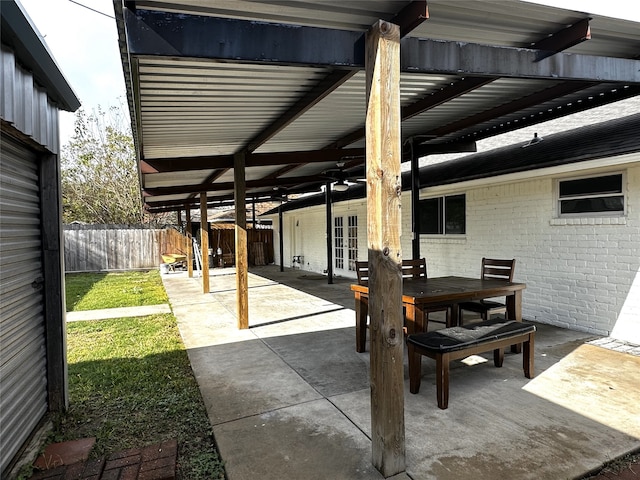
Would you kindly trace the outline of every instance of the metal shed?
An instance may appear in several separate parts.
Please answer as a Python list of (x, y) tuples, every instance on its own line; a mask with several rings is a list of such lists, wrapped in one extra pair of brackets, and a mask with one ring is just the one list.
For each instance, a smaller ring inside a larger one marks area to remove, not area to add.
[(54, 61), (43, 40), (19, 3), (12, 0), (2, 2), (1, 19), (2, 25), (0, 108), (1, 124), (0, 195), (0, 422), (3, 431), (0, 440), (0, 476), (7, 477), (22, 448), (39, 427), (48, 412), (63, 410), (67, 404), (64, 299), (64, 275), (62, 245), (58, 115), (59, 110), (74, 111), (81, 105)]

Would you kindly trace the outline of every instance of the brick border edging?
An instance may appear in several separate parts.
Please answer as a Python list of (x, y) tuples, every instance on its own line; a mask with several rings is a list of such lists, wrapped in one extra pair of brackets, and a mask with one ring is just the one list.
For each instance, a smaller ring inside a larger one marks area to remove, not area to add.
[(177, 448), (177, 440), (173, 439), (161, 443), (141, 448), (135, 448), (117, 452), (105, 458), (61, 466), (36, 473), (30, 480), (175, 480), (176, 476)]

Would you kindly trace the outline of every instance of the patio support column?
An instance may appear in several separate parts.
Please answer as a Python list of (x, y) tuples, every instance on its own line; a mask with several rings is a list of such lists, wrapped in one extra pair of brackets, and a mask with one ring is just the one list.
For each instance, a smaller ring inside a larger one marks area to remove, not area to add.
[(328, 284), (333, 284), (332, 246), (332, 226), (331, 222), (332, 218), (332, 201), (331, 182), (327, 181), (325, 189), (326, 195), (326, 234), (327, 256), (327, 264)]
[(254, 196), (253, 194), (252, 201), (252, 225), (253, 229), (256, 229), (256, 203), (257, 203), (255, 194)]
[(283, 219), (282, 204), (280, 204), (278, 208), (279, 222), (279, 245), (280, 267), (280, 272), (284, 272), (284, 262), (283, 258), (284, 254), (283, 241), (284, 243), (283, 232)]
[(192, 230), (191, 211), (189, 205), (185, 204), (185, 212), (186, 228), (185, 235), (187, 238), (187, 261), (188, 277), (191, 278), (193, 277), (193, 249)]
[(411, 203), (412, 237), (412, 258), (417, 259), (421, 258), (420, 245), (420, 238), (419, 205), (420, 179), (419, 176), (419, 158), (414, 149), (414, 141), (412, 138), (409, 144), (411, 159)]
[(404, 422), (403, 333), (401, 264), (402, 256), (400, 239), (401, 229), (401, 152), (400, 118), (400, 28), (396, 25), (380, 20), (367, 31), (365, 63), (367, 92), (366, 136), (368, 258), (370, 268), (369, 289), (370, 343), (370, 364), (372, 463), (386, 479), (405, 470), (405, 426)]
[(206, 192), (202, 192), (200, 195), (200, 206), (201, 220), (200, 225), (201, 249), (202, 271), (202, 277), (203, 293), (207, 294), (210, 292), (209, 273), (209, 259), (208, 255), (209, 243), (209, 230), (207, 214), (207, 199)]
[(237, 324), (239, 329), (249, 329), (248, 297), (248, 261), (247, 242), (246, 219), (246, 183), (245, 174), (246, 158), (244, 153), (239, 153), (234, 155), (234, 192), (235, 214), (235, 255), (236, 277), (236, 290)]

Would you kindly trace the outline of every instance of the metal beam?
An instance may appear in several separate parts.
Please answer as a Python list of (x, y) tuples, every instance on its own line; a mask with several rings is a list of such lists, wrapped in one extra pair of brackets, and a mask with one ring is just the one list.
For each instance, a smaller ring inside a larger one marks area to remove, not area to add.
[(483, 122), (495, 119), (539, 104), (551, 98), (555, 98), (570, 94), (587, 88), (593, 85), (592, 83), (582, 82), (565, 82), (544, 90), (494, 108), (479, 113), (424, 133), (438, 137), (445, 135), (449, 133), (459, 131), (470, 126), (481, 124)]
[[(464, 153), (468, 152), (470, 153), (477, 152), (477, 146), (475, 140), (463, 140), (454, 142), (441, 144), (434, 144), (418, 145), (414, 144), (413, 148), (415, 156), (420, 157), (428, 155), (440, 154), (459, 153)], [(407, 159), (411, 161), (411, 158)]]
[(429, 16), (427, 1), (412, 1), (399, 12), (394, 18), (390, 20), (390, 23), (400, 26), (400, 38), (402, 38), (409, 34), (410, 32), (422, 24)]
[(251, 153), (276, 135), (294, 121), (343, 84), (357, 73), (357, 70), (336, 70), (328, 75), (309, 91), (275, 121), (248, 142), (244, 150), (249, 153)]
[(585, 18), (533, 44), (532, 48), (539, 50), (537, 57), (537, 61), (541, 60), (585, 41), (591, 39), (591, 35), (589, 22), (590, 18)]
[[(173, 195), (199, 193), (203, 191), (211, 192), (218, 191), (233, 190), (234, 186), (234, 182), (220, 182), (220, 183), (204, 185), (204, 184), (178, 186), (174, 187), (162, 187), (145, 189), (146, 193), (151, 196)], [(309, 183), (324, 183), (327, 176), (317, 175), (315, 176), (284, 177), (273, 179), (268, 178), (249, 181), (246, 182), (246, 188), (262, 188), (266, 187), (295, 185)]]
[[(494, 81), (496, 78), (486, 77), (465, 77), (447, 87), (442, 89), (435, 93), (406, 106), (401, 108), (401, 118), (403, 121), (413, 117), (461, 96)], [(326, 148), (339, 149), (345, 147), (365, 137), (365, 128), (361, 127), (340, 138)]]
[(134, 12), (126, 8), (123, 10), (130, 56), (141, 55), (217, 59), (238, 62), (253, 62), (285, 65), (290, 64), (322, 65), (361, 69), (364, 65), (364, 50), (353, 47), (362, 36), (362, 32), (313, 27), (291, 26), (279, 24), (146, 10), (138, 9)]
[(412, 38), (406, 38), (402, 40), (402, 70), (418, 73), (494, 76), (513, 78), (530, 78), (608, 82), (640, 83), (640, 61), (636, 60), (618, 58), (562, 53), (537, 61), (538, 50), (484, 45), (471, 43)]
[(504, 117), (498, 125), (495, 121), (490, 127), (479, 129), (472, 124), (466, 126), (469, 132), (461, 131), (451, 132), (453, 137), (460, 141), (469, 138), (477, 141), (486, 138), (525, 127), (535, 125), (540, 123), (583, 111), (635, 96), (640, 94), (640, 85), (626, 86), (622, 87), (613, 85), (607, 90), (587, 95), (582, 99), (565, 103), (562, 107), (557, 106), (553, 109), (544, 107), (545, 100), (541, 99), (538, 103), (531, 105), (530, 110), (537, 109), (536, 113), (525, 116), (520, 115), (518, 111), (506, 112)]
[[(352, 149), (331, 149), (308, 151), (303, 151), (268, 153), (252, 153), (246, 155), (246, 167), (256, 167), (293, 164), (294, 165), (311, 163), (336, 162), (351, 157), (365, 157), (365, 148), (354, 148)], [(215, 155), (213, 156), (164, 158), (146, 159), (140, 162), (146, 165), (144, 173), (150, 174), (162, 172), (189, 171), (224, 168), (228, 169), (233, 168), (233, 155)]]
[[(139, 9), (135, 12), (125, 8), (123, 12), (130, 55), (202, 58), (265, 64), (330, 66), (345, 69), (364, 69), (364, 54), (361, 32), (302, 26), (291, 27), (287, 25), (145, 10)], [(401, 68), (403, 72), (532, 78), (640, 83), (640, 60), (561, 53), (538, 61), (539, 50), (485, 45), (470, 43), (405, 37), (401, 42)]]

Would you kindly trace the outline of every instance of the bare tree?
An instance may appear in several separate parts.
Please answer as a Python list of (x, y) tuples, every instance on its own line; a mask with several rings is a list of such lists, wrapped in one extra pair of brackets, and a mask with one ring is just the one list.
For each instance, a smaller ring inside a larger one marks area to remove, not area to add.
[(127, 117), (122, 107), (115, 106), (104, 112), (101, 108), (88, 115), (82, 108), (76, 113), (74, 135), (62, 150), (61, 171), (63, 202), (63, 219), (66, 224), (75, 221), (104, 224), (134, 224), (149, 223), (155, 220), (143, 211), (139, 187), (134, 146)]

